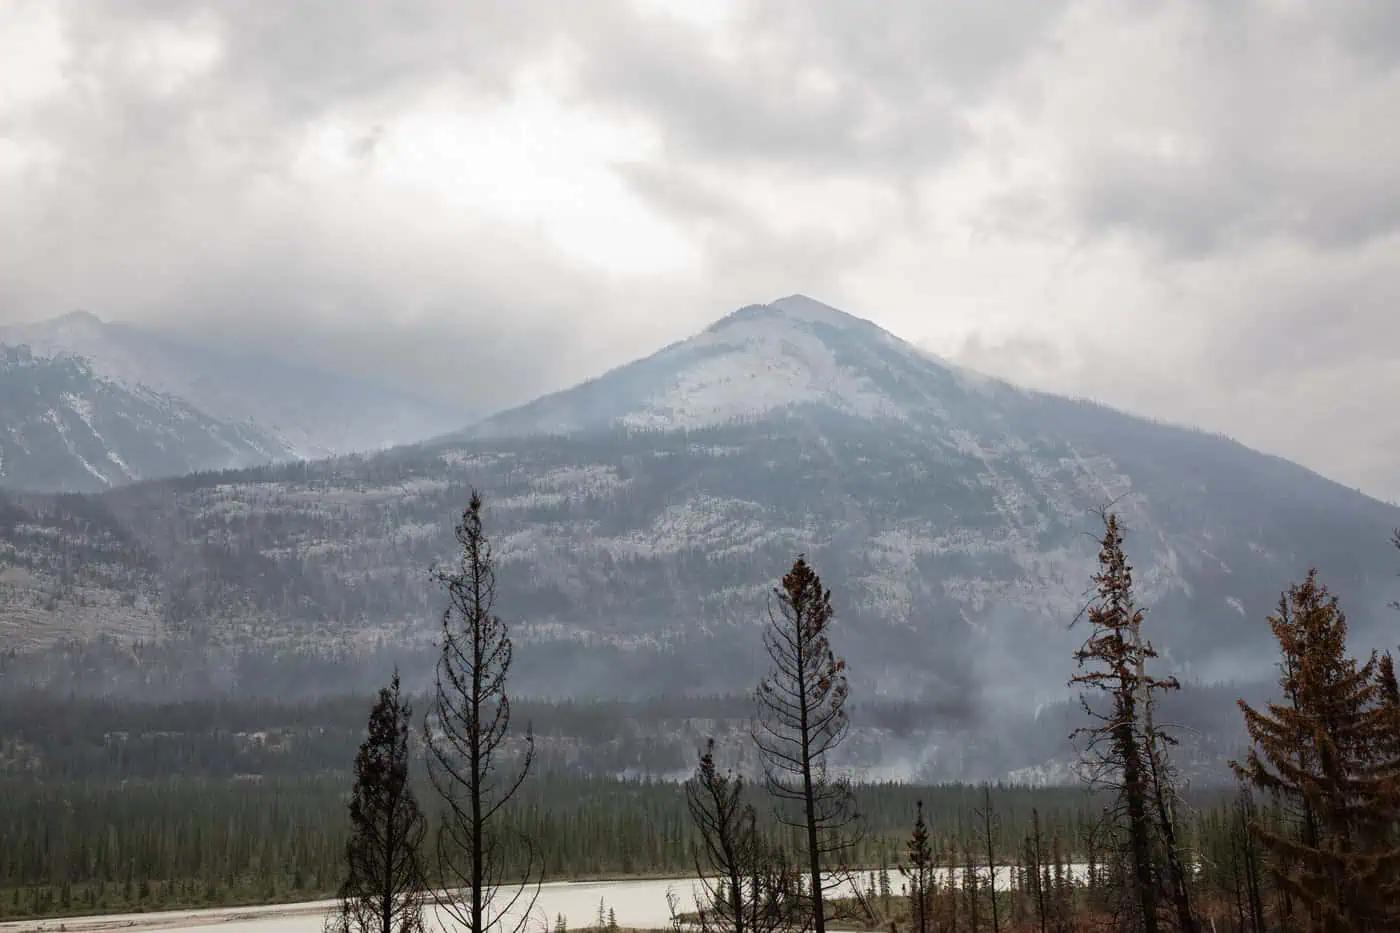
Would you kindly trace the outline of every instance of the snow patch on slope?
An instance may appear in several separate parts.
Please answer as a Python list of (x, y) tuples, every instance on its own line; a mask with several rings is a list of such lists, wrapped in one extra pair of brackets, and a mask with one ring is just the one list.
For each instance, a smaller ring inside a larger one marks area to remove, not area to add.
[(905, 414), (900, 405), (873, 385), (868, 378), (839, 364), (830, 348), (817, 335), (794, 330), (775, 318), (747, 324), (738, 334), (724, 331), (702, 335), (692, 346), (721, 348), (724, 352), (706, 358), (678, 372), (671, 384), (646, 400), (643, 407), (619, 419), (627, 427), (646, 429), (687, 429), (755, 418), (770, 412), (802, 404), (820, 404), (849, 415), (869, 419), (902, 419)]
[(748, 420), (798, 405), (819, 405), (863, 419), (903, 420), (909, 415), (906, 404), (875, 383), (870, 374), (837, 357), (840, 344), (848, 335), (912, 357), (920, 356), (916, 350), (872, 324), (799, 294), (761, 306), (750, 306), (722, 319), (704, 332), (657, 355), (659, 363), (671, 359), (678, 364), (669, 382), (618, 421), (628, 427), (647, 429), (693, 429), (709, 425)]

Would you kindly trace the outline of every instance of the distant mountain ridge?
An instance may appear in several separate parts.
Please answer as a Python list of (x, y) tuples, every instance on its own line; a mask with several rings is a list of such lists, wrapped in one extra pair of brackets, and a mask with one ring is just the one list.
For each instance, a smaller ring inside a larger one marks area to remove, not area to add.
[(36, 358), (26, 346), (0, 348), (0, 486), (36, 490), (67, 491), (97, 491), (145, 478), (175, 476), (201, 470), (237, 468), (291, 459), (294, 453), (277, 437), (248, 424), (233, 424), (213, 419), (176, 397), (160, 394), (141, 386), (130, 388), (98, 377), (85, 359), (71, 356)]
[[(1268, 678), (1275, 659), (1265, 619), (1281, 589), (1314, 565), (1344, 601), (1358, 646), (1394, 642), (1394, 617), (1384, 604), (1400, 595), (1389, 534), (1400, 512), (1295, 465), (1214, 435), (1147, 421), (1098, 405), (1030, 392), (950, 366), (869, 323), (799, 296), (742, 309), (690, 338), (575, 388), (493, 417), (456, 436), (378, 453), (146, 483), (80, 499), (23, 499), (0, 509), (0, 557), (11, 566), (0, 627), (26, 654), (25, 675), (63, 683), (68, 664), (94, 664), (84, 648), (102, 631), (185, 653), (131, 667), (133, 678), (177, 669), (194, 690), (344, 690), (359, 670), (373, 684), (386, 664), (400, 663), (409, 679), (427, 673), (441, 600), (424, 570), (452, 557), (452, 527), (473, 486), (483, 490), (499, 563), (499, 611), (514, 627), (520, 691), (557, 697), (746, 690), (763, 664), (757, 633), (775, 580), (804, 551), (834, 592), (839, 624), (833, 636), (860, 690), (977, 710), (1061, 698), (1081, 632), (1071, 627), (1094, 567), (1094, 508), (1112, 501), (1128, 526), (1127, 547), (1164, 666), (1197, 680)], [(94, 567), (77, 579), (65, 567)]]
[(300, 459), (371, 450), (422, 440), (459, 427), (469, 415), (362, 379), (295, 365), (268, 357), (177, 340), (124, 324), (104, 322), (92, 313), (77, 311), (46, 321), (0, 327), (0, 344), (28, 346), (36, 357), (67, 355), (84, 358), (96, 376), (131, 390), (140, 388), (179, 399), (214, 420), (247, 427), (261, 435), (277, 438), (277, 447)]

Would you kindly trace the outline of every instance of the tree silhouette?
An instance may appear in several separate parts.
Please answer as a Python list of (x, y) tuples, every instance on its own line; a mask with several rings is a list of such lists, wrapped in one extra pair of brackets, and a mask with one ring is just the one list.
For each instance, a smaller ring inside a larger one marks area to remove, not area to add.
[(844, 661), (836, 656), (829, 642), (829, 629), (834, 615), (829, 592), (801, 555), (774, 592), (777, 609), (770, 607), (763, 641), (773, 667), (760, 682), (756, 693), (758, 714), (753, 736), (764, 762), (766, 787), (780, 803), (795, 804), (801, 812), (794, 817), (780, 804), (778, 818), (804, 833), (812, 930), (825, 933), (825, 893), (845, 879), (823, 871), (830, 864), (844, 873), (843, 857), (855, 843), (853, 832), (858, 820), (848, 780), (829, 775), (827, 756), (846, 736), (849, 724), (844, 708), (848, 693)]
[(757, 815), (753, 806), (745, 801), (745, 783), (741, 777), (720, 771), (714, 762), (714, 743), (711, 739), (700, 757), (695, 771), (684, 787), (688, 810), (701, 838), (694, 854), (699, 890), (697, 901), (701, 933), (771, 933), (787, 926), (794, 884), (781, 858), (771, 851), (757, 828)]
[[(510, 763), (506, 757), (512, 707), (505, 688), (514, 650), (504, 622), (494, 613), (495, 577), (492, 549), (483, 529), (481, 497), (475, 490), (455, 532), (461, 552), (458, 568), (434, 573), (448, 595), (449, 605), (443, 614), (440, 654), (436, 670), (434, 706), (425, 724), (430, 779), (446, 807), (436, 838), (437, 859), (444, 890), (438, 901), (469, 933), (485, 933), (492, 929), (518, 933), (524, 929), (537, 896), (541, 873), (534, 847), (528, 839), (521, 839), (527, 860), (524, 865), (508, 865), (501, 818), (503, 808), (518, 791), (533, 763), (534, 739), (528, 729), (517, 761)], [(508, 870), (520, 872), (508, 895), (499, 900)]]
[(931, 845), (924, 818), (923, 800), (916, 803), (916, 818), (906, 846), (907, 862), (899, 866), (899, 870), (908, 883), (908, 894), (910, 905), (912, 933), (931, 933), (932, 927), (931, 907), (936, 884), (936, 856)]
[[(1089, 694), (1081, 695), (1082, 706), (1094, 724), (1075, 731), (1074, 736), (1084, 741), (1084, 759), (1090, 784), (1113, 791), (1113, 803), (1106, 814), (1109, 827), (1121, 841), (1129, 873), (1120, 891), (1119, 920), (1129, 928), (1154, 933), (1159, 929), (1158, 907), (1160, 891), (1165, 884), (1177, 905), (1180, 925), (1187, 931), (1196, 929), (1188, 903), (1183, 903), (1185, 879), (1160, 872), (1157, 858), (1159, 835), (1172, 827), (1171, 814), (1165, 803), (1165, 752), (1151, 716), (1154, 691), (1177, 689), (1175, 678), (1156, 679), (1147, 672), (1147, 662), (1158, 656), (1150, 643), (1142, 637), (1141, 627), (1145, 611), (1136, 604), (1131, 569), (1124, 552), (1122, 535), (1116, 514), (1103, 512), (1098, 571), (1093, 578), (1095, 597), (1085, 612), (1091, 628), (1088, 638), (1075, 655), (1080, 671), (1069, 682), (1099, 693), (1097, 704)], [(1152, 809), (1155, 801), (1161, 805), (1155, 821)]]
[(368, 721), (368, 734), (356, 756), (354, 767), (355, 779), (349, 810), (352, 832), (345, 851), (348, 874), (340, 890), (338, 906), (327, 921), (327, 933), (417, 933), (423, 926), (422, 909), (426, 895), (420, 860), (420, 848), (427, 826), (409, 784), (408, 741), (412, 710), (401, 698), (399, 677), (396, 671), (388, 687), (381, 689)]

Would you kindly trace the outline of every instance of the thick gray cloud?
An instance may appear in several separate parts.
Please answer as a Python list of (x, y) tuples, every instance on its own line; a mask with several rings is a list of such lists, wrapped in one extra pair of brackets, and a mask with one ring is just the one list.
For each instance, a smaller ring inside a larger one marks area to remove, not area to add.
[(804, 2), (665, 5), (659, 2), (403, 4), (17, 3), (0, 6), (0, 187), (0, 321), (42, 318), (82, 306), (103, 316), (306, 357), (482, 407), (507, 404), (588, 376), (695, 330), (732, 307), (800, 290), (864, 315), (938, 353), (1015, 380), (1225, 432), (1386, 498), (1400, 498), (1400, 129), (1400, 8), (1393, 4), (1017, 2), (866, 5)]

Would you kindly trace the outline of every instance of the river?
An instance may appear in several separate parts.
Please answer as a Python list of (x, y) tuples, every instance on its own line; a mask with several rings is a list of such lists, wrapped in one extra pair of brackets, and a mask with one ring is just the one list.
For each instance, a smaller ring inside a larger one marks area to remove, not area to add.
[[(335, 904), (334, 900), (259, 906), (102, 915), (0, 923), (0, 933), (104, 933), (155, 931), (159, 933), (182, 933), (186, 931), (216, 932), (207, 927), (218, 926), (217, 933), (321, 933), (326, 914)], [(562, 914), (572, 930), (595, 925), (600, 901), (613, 910), (620, 927), (661, 929), (669, 923), (668, 892), (674, 892), (686, 910), (691, 906), (695, 878), (549, 883), (542, 885), (528, 924), (528, 933), (544, 933), (552, 929), (556, 917)]]

